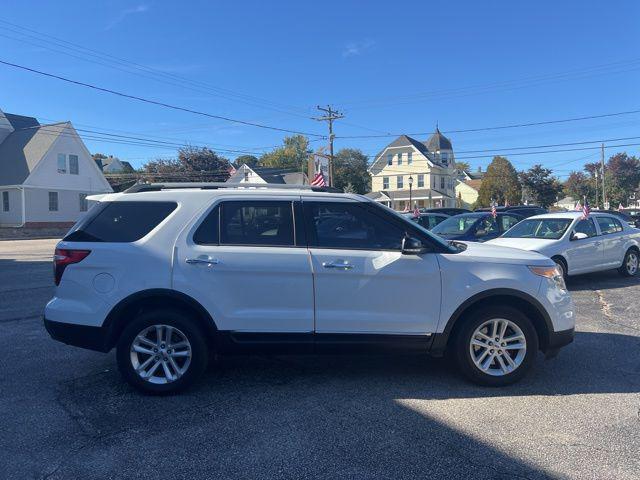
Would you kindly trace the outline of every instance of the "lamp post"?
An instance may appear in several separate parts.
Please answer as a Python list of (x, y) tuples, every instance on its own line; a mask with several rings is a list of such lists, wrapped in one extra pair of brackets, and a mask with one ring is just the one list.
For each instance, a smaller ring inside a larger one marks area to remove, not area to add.
[(408, 180), (409, 184), (409, 191), (410, 195), (409, 198), (409, 206), (410, 210), (413, 210), (412, 197), (412, 193), (413, 177), (410, 175)]

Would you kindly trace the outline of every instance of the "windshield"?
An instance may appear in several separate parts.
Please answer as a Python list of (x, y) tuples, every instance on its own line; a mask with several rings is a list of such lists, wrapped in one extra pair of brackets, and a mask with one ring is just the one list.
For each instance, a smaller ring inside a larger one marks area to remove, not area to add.
[(562, 219), (547, 218), (543, 219), (526, 219), (520, 222), (502, 235), (505, 238), (526, 238), (549, 239), (560, 239), (565, 233), (572, 221), (571, 219)]
[(470, 231), (471, 229), (478, 220), (483, 218), (476, 215), (457, 215), (459, 216), (450, 217), (434, 227), (431, 231), (439, 235), (463, 235)]

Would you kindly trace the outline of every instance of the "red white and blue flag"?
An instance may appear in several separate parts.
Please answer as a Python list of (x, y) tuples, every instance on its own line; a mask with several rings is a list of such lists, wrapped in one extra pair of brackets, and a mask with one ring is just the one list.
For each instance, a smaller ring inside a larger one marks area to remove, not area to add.
[(582, 210), (583, 216), (582, 214), (582, 219), (586, 219), (588, 218), (591, 211), (589, 204), (587, 199), (585, 199), (584, 206), (583, 205)]
[(326, 186), (326, 183), (322, 171), (318, 171), (315, 175), (311, 183), (312, 186), (322, 187)]
[(618, 209), (619, 212), (622, 212), (624, 209), (623, 205), (621, 204), (623, 203), (620, 203)]
[(575, 206), (575, 211), (582, 211), (583, 209), (582, 205), (581, 205), (580, 201), (578, 201)]
[(420, 212), (417, 206), (416, 206), (413, 211), (413, 218), (420, 218)]
[(495, 219), (497, 216), (497, 212), (496, 208), (495, 203), (492, 203), (491, 208), (491, 214)]

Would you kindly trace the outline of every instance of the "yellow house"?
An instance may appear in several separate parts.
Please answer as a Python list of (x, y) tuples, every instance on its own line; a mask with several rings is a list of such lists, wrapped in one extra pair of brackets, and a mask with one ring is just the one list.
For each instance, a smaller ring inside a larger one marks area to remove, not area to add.
[(366, 195), (375, 200), (398, 210), (412, 209), (416, 207), (456, 207), (455, 188), (456, 181), (454, 156), (451, 142), (437, 128), (435, 133), (425, 142), (421, 142), (406, 135), (402, 135), (384, 148), (375, 158), (369, 170), (372, 177), (372, 192)]
[(455, 190), (458, 201), (458, 206), (464, 208), (471, 208), (478, 198), (479, 191), (482, 180), (478, 179), (463, 180), (457, 179)]

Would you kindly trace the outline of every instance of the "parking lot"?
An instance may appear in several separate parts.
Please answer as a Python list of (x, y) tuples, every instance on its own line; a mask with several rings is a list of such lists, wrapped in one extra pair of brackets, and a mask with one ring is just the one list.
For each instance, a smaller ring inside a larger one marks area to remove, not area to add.
[(194, 388), (179, 396), (158, 398), (140, 395), (122, 381), (115, 367), (114, 354), (95, 353), (53, 342), (43, 328), (40, 314), (52, 293), (51, 256), (55, 240), (0, 241), (0, 418), (0, 478), (41, 479), (92, 478), (410, 478), (638, 478), (640, 442), (640, 278), (624, 279), (615, 272), (585, 276), (568, 281), (577, 307), (576, 341), (551, 361), (540, 357), (533, 373), (517, 385), (500, 389), (481, 388), (467, 383), (444, 361), (425, 357), (339, 356), (277, 357), (259, 356), (224, 358), (210, 368), (204, 379)]

